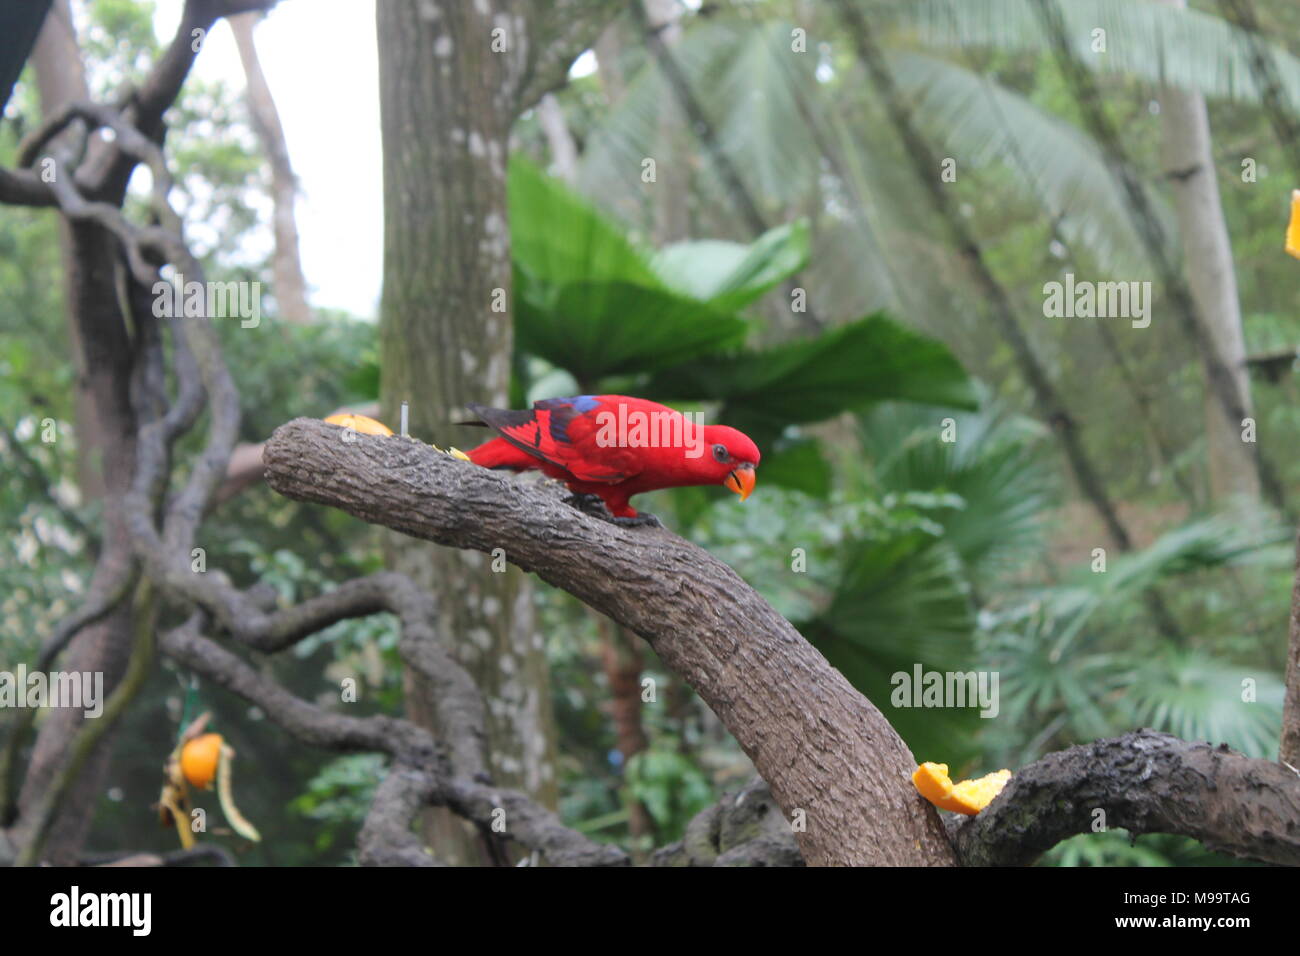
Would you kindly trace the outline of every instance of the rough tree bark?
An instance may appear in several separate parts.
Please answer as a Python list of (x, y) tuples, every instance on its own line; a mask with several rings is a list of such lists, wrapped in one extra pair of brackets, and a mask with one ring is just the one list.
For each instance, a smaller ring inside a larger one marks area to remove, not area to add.
[[(1231, 377), (1239, 405), (1248, 415), (1253, 411), (1235, 269), (1228, 232), (1221, 205), (1206, 104), (1202, 93), (1170, 86), (1163, 89), (1159, 96), (1164, 170), (1173, 192), (1188, 283), (1198, 314), (1203, 317), (1208, 332), (1207, 344), (1217, 350)], [(1211, 497), (1219, 501), (1236, 495), (1257, 501), (1260, 489), (1255, 466), (1242, 439), (1242, 425), (1226, 420), (1211, 382), (1207, 382), (1204, 402)], [(1166, 5), (1185, 10), (1187, 0), (1161, 0)]]
[(1208, 849), (1284, 865), (1300, 866), (1300, 775), (1274, 762), (1250, 759), (1221, 746), (1183, 741), (1169, 735), (1146, 730), (1053, 753), (1016, 773), (1001, 795), (976, 817), (954, 829), (956, 847), (967, 865), (1026, 865), (1067, 836), (1094, 831), (1096, 825), (1127, 830), (1134, 836), (1145, 833), (1178, 833), (1198, 838)]
[(235, 38), (246, 79), (247, 99), (254, 127), (271, 170), (271, 194), (273, 202), (273, 230), (275, 245), (272, 263), (275, 296), (279, 317), (289, 322), (305, 324), (313, 320), (299, 253), (299, 238), (294, 210), (297, 186), (281, 121), (268, 83), (261, 67), (254, 39), (254, 29), (263, 14), (254, 12), (230, 17), (228, 21)]
[[(613, 3), (563, 2), (542, 7), (518, 0), (475, 3), (430, 0), (424, 3), (377, 4), (385, 194), (385, 262), (381, 322), (382, 406), (387, 420), (396, 424), (400, 402), (409, 402), (411, 434), (469, 448), (483, 436), (451, 424), (466, 415), (466, 402), (508, 406), (512, 345), (511, 301), (512, 277), (506, 196), (509, 129), (521, 111), (564, 79), (568, 66), (618, 7)], [(488, 698), (491, 769), (495, 777), (552, 804), (555, 799), (554, 738), (542, 634), (537, 630), (528, 580), (513, 569), (495, 570), (480, 555), (446, 552), (396, 537), (390, 540), (390, 564), (444, 598), (439, 625)], [(424, 694), (414, 693), (407, 698), (417, 707)]]

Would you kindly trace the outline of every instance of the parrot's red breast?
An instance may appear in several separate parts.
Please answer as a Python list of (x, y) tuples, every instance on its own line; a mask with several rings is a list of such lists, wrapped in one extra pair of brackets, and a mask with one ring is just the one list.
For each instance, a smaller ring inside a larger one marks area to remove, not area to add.
[(566, 484), (574, 493), (598, 495), (616, 518), (636, 518), (638, 513), (627, 503), (632, 496), (657, 489), (695, 485), (724, 485), (746, 499), (754, 486), (754, 471), (761, 457), (757, 447), (744, 433), (724, 425), (701, 425), (673, 409), (647, 400), (617, 395), (583, 396), (538, 400), (530, 410), (511, 411), (469, 404), (470, 410), (501, 435), (467, 452), (470, 460), (485, 467), (522, 471), (535, 469)]

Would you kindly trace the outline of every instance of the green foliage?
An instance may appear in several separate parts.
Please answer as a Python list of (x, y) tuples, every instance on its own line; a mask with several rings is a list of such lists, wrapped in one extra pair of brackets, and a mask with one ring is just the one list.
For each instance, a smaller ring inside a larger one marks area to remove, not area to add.
[(654, 820), (658, 834), (666, 842), (680, 838), (691, 818), (715, 800), (713, 789), (696, 764), (678, 751), (675, 740), (670, 737), (660, 737), (653, 746), (632, 756), (627, 763), (626, 775), (629, 792), (632, 798), (644, 804)]
[[(1242, 31), (1220, 17), (1191, 8), (1180, 9), (1150, 0), (1073, 0), (1058, 5), (1076, 53), (1089, 52), (1095, 28), (1106, 31), (1105, 55), (1080, 56), (1080, 62), (1099, 72), (1136, 76), (1155, 84), (1171, 84), (1200, 91), (1209, 97), (1218, 97), (1257, 104), (1261, 96), (1250, 67), (1250, 43)], [(917, 3), (890, 5), (896, 21), (915, 28), (922, 42), (941, 48), (993, 47), (1006, 51), (1045, 52), (1050, 48), (1033, 0), (980, 0), (971, 3), (948, 0), (921, 0)], [(1267, 44), (1280, 80), (1292, 103), (1300, 92), (1300, 61), (1279, 44)]]
[(665, 283), (722, 311), (734, 311), (750, 305), (780, 283), (803, 269), (809, 262), (810, 237), (807, 223), (801, 221), (772, 228), (749, 245), (721, 240), (700, 240), (677, 242), (665, 247), (653, 257), (652, 266)]
[(818, 337), (757, 351), (706, 358), (657, 374), (648, 385), (653, 393), (677, 399), (724, 401), (723, 419), (742, 428), (750, 426), (769, 434), (784, 425), (814, 422), (885, 400), (919, 401), (974, 408), (973, 385), (945, 345), (913, 332), (881, 313), (838, 327)]
[(376, 754), (357, 754), (338, 757), (332, 760), (307, 782), (305, 791), (289, 804), (289, 809), (313, 822), (316, 829), (313, 849), (320, 854), (330, 851), (353, 853), (357, 831), (372, 803), (375, 789), (386, 773), (386, 757)]
[(746, 324), (738, 318), (664, 289), (642, 286), (620, 281), (579, 281), (539, 289), (539, 284), (523, 278), (517, 298), (516, 322), (518, 347), (570, 372), (579, 383), (592, 383), (616, 374), (642, 371), (671, 365), (740, 341)]
[(1290, 563), (1285, 549), (1278, 549), (1276, 532), (1260, 534), (1255, 515), (1196, 519), (1166, 534), (1146, 549), (1111, 562), (1104, 574), (1080, 567), (1064, 585), (1031, 591), (1027, 600), (990, 614), (981, 641), (983, 655), (1002, 673), (1003, 711), (1008, 726), (1038, 726), (1045, 729), (1013, 756), (1020, 763), (1063, 743), (1114, 735), (1138, 726), (1148, 726), (1184, 737), (1222, 742), (1252, 756), (1269, 756), (1276, 752), (1283, 689), (1274, 668), (1233, 666), (1227, 637), (1205, 631), (1193, 635), (1194, 645), (1172, 646), (1157, 636), (1138, 599), (1151, 585), (1188, 578), (1211, 569), (1245, 568)]
[[(924, 491), (958, 496), (961, 505), (947, 509), (941, 519), (947, 543), (956, 550), (974, 583), (985, 582), (1002, 571), (1016, 569), (1040, 552), (1044, 542), (1044, 516), (1056, 499), (1056, 481), (1045, 453), (1046, 431), (1030, 419), (1013, 415), (985, 394), (981, 410), (971, 413), (921, 405), (883, 404), (862, 414), (860, 432), (864, 454), (872, 461), (875, 481), (888, 492)], [(945, 440), (946, 425), (951, 422), (951, 440)]]

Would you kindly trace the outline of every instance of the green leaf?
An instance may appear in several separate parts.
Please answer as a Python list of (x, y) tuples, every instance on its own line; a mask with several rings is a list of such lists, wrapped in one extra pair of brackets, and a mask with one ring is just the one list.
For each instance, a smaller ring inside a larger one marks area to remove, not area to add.
[(778, 448), (764, 457), (759, 471), (760, 481), (764, 485), (771, 484), (803, 492), (818, 498), (828, 497), (831, 487), (831, 467), (820, 451), (818, 441), (811, 439), (801, 439)]
[(508, 187), (511, 250), (515, 266), (533, 279), (549, 283), (600, 280), (631, 282), (653, 288), (662, 287), (645, 254), (628, 240), (622, 227), (603, 216), (590, 202), (578, 196), (558, 180), (546, 176), (527, 160), (516, 155), (510, 160)]
[(378, 399), (380, 392), (381, 371), (377, 356), (371, 349), (360, 363), (344, 376), (344, 385), (347, 390), (361, 400)]
[[(1256, 104), (1262, 97), (1251, 66), (1251, 46), (1247, 34), (1214, 14), (1143, 0), (1074, 0), (1058, 4), (1073, 53), (1089, 69), (1137, 77), (1156, 85), (1175, 85), (1214, 97)], [(1029, 54), (1044, 53), (1051, 49), (1033, 0), (981, 0), (957, 4), (948, 0), (920, 0), (916, 3), (891, 5), (888, 15), (900, 28), (913, 30), (923, 46), (967, 51), (982, 47)], [(1292, 103), (1300, 92), (1300, 61), (1287, 51), (1284, 44), (1269, 43), (1267, 49), (1280, 82)], [(1105, 29), (1108, 46), (1104, 55), (1096, 55), (1091, 48), (1093, 29)]]
[(806, 266), (810, 257), (810, 235), (806, 220), (771, 228), (750, 245), (720, 240), (699, 240), (678, 242), (664, 248), (652, 260), (651, 265), (664, 282), (685, 294), (708, 301), (716, 308), (726, 311), (736, 311), (757, 300), (768, 291)]
[[(961, 413), (933, 406), (887, 403), (875, 407), (861, 417), (862, 451), (872, 465), (878, 486), (888, 492), (922, 491), (960, 495), (964, 507), (929, 515), (944, 527), (945, 538), (961, 556), (968, 571), (978, 582), (990, 582), (998, 572), (1013, 571), (1034, 558), (1043, 546), (1044, 518), (1055, 501), (1055, 472), (1043, 452), (1046, 430), (1035, 422), (1009, 413), (987, 399), (978, 413)], [(944, 419), (952, 419), (955, 441), (943, 441)]]
[(670, 366), (740, 342), (749, 326), (741, 319), (664, 289), (617, 281), (571, 281), (559, 286), (541, 287), (521, 277), (524, 294), (516, 298), (516, 326), (519, 348), (570, 372), (585, 388), (604, 376), (626, 372), (650, 371)]
[(733, 425), (740, 421), (779, 426), (818, 421), (878, 401), (894, 399), (972, 408), (977, 406), (972, 383), (947, 347), (878, 313), (808, 340), (784, 344), (773, 349), (706, 358), (664, 371), (651, 381), (649, 393), (680, 400), (724, 401), (728, 405), (719, 419)]
[[(1255, 668), (1236, 667), (1199, 649), (1165, 647), (1154, 653), (1149, 649), (1127, 661), (1129, 685), (1118, 703), (1132, 726), (1143, 726), (1166, 731), (1186, 739), (1223, 743), (1255, 758), (1268, 758), (1276, 753), (1285, 687), (1277, 675)], [(1255, 691), (1255, 697), (1243, 700), (1243, 689), (1249, 686)]]

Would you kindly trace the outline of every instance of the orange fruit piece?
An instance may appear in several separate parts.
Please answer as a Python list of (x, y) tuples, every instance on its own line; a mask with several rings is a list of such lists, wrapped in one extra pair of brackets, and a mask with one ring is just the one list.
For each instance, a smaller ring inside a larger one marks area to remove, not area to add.
[(351, 428), (357, 432), (366, 434), (390, 436), (394, 434), (391, 429), (375, 419), (352, 413), (343, 413), (330, 416), (324, 419), (325, 422), (347, 428)]
[(952, 783), (947, 765), (927, 762), (918, 766), (912, 777), (915, 786), (920, 794), (938, 808), (967, 815), (976, 815), (999, 794), (1011, 777), (1011, 771), (1004, 769), (987, 775), (981, 778)]
[(208, 789), (215, 778), (224, 741), (221, 735), (214, 733), (207, 733), (189, 741), (182, 747), (181, 760), (182, 773), (189, 784), (199, 789)]

